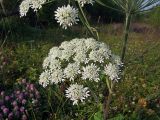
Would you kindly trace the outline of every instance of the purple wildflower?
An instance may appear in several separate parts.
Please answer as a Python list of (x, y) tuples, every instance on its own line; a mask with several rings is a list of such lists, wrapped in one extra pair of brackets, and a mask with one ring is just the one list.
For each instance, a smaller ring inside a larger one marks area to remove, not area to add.
[(26, 99), (23, 99), (22, 102), (23, 105), (26, 104), (27, 100), (26, 102)]
[(4, 96), (5, 92), (3, 91), (1, 91), (1, 96)]
[(5, 96), (5, 101), (9, 101), (10, 99), (10, 97), (9, 96)]
[(14, 106), (18, 105), (17, 104), (17, 101), (13, 101), (12, 104)]
[(3, 111), (4, 114), (8, 114), (9, 110), (8, 108), (4, 108)]
[(21, 113), (25, 112), (25, 108), (23, 107), (21, 107), (20, 110), (20, 112), (23, 112)]
[(8, 118), (9, 120), (13, 119), (13, 112), (10, 112), (8, 116)]

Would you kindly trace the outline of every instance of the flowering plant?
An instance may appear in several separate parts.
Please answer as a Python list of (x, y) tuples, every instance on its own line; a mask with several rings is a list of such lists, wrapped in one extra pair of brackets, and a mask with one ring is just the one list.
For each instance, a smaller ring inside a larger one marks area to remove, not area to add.
[(101, 81), (101, 76), (105, 76), (107, 81), (107, 83), (109, 90), (111, 90), (112, 82), (118, 82), (119, 78), (120, 71), (120, 67), (122, 64), (119, 57), (111, 53), (111, 51), (107, 45), (101, 42), (99, 42), (92, 38), (86, 38), (88, 39), (83, 38), (81, 39), (75, 38), (74, 40), (68, 41), (63, 42), (59, 47), (53, 47), (50, 51), (48, 55), (45, 59), (43, 63), (43, 68), (44, 70), (40, 76), (40, 78), (39, 82), (43, 87), (47, 87), (49, 84), (53, 84), (60, 85), (64, 83), (65, 83), (70, 86), (65, 90), (65, 96), (71, 100), (72, 102), (73, 100), (73, 105), (78, 104), (79, 101), (83, 102), (83, 101), (91, 95), (90, 88), (87, 86), (89, 82), (97, 84)]
[[(104, 82), (110, 93), (112, 93), (113, 85), (114, 82), (118, 82), (120, 73), (120, 67), (122, 63), (119, 57), (111, 53), (111, 51), (107, 45), (103, 43), (95, 41), (99, 39), (97, 31), (92, 27), (90, 25), (83, 11), (82, 7), (86, 4), (92, 4), (95, 2), (92, 0), (76, 0), (74, 1), (70, 1), (69, 4), (58, 8), (55, 12), (55, 18), (62, 28), (66, 29), (71, 26), (77, 23), (80, 19), (84, 26), (88, 29), (91, 34), (95, 39), (91, 38), (84, 39), (86, 38), (79, 39), (77, 38), (70, 41), (66, 41), (62, 43), (59, 47), (53, 47), (50, 51), (48, 55), (45, 59), (43, 63), (43, 67), (44, 71), (41, 73), (39, 83), (44, 87), (54, 84), (58, 86), (64, 86), (65, 90), (66, 91), (62, 91), (68, 99), (69, 98), (73, 103), (73, 105), (77, 105), (80, 101), (83, 102), (88, 98), (93, 96), (93, 93), (91, 89), (91, 84), (99, 89), (98, 84)], [(26, 15), (30, 7), (36, 11), (42, 7), (42, 5), (47, 3), (48, 1), (42, 0), (44, 1), (38, 2), (39, 0), (35, 3), (28, 0), (24, 0), (21, 5), (20, 6), (20, 13), (21, 17)], [(104, 114), (107, 110), (106, 103), (105, 105), (106, 111), (105, 109)], [(27, 2), (29, 4), (23, 3), (23, 2)]]

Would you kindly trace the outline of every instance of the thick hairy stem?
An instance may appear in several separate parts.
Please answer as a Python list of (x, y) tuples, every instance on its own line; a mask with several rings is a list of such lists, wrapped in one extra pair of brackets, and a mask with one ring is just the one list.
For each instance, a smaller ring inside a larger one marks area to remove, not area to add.
[(122, 50), (122, 54), (121, 59), (123, 63), (124, 61), (125, 56), (127, 45), (128, 39), (129, 31), (131, 20), (131, 14), (130, 13), (126, 13), (126, 19), (124, 33), (124, 41)]
[(104, 96), (103, 110), (104, 120), (108, 120), (109, 118), (109, 109), (112, 95), (110, 92), (107, 96)]
[(110, 104), (112, 97), (112, 92), (114, 87), (114, 83), (111, 82), (110, 90), (106, 91), (104, 95), (103, 109), (103, 116), (104, 120), (108, 120), (109, 118), (109, 114)]

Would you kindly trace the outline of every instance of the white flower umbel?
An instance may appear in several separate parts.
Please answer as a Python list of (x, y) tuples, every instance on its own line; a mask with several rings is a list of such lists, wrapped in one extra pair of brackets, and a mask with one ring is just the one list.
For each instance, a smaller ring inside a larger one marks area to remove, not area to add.
[(68, 5), (66, 6), (58, 7), (58, 8), (55, 12), (55, 18), (60, 25), (61, 26), (63, 27), (61, 28), (67, 29), (67, 27), (69, 27), (73, 25), (73, 24), (77, 24), (78, 20), (79, 22), (78, 15), (78, 10), (77, 9), (72, 7), (73, 6)]
[(62, 49), (61, 51), (58, 47), (55, 47), (51, 48), (48, 55), (52, 58), (50, 59), (60, 58), (62, 55)]
[(109, 76), (110, 79), (113, 80), (117, 81), (118, 83), (119, 77), (119, 67), (118, 66), (111, 63), (109, 63), (109, 64), (105, 66), (105, 73), (108, 77)]
[(78, 101), (84, 102), (83, 101), (90, 96), (89, 92), (88, 87), (84, 87), (83, 85), (78, 85), (77, 83), (75, 84), (71, 84), (70, 86), (66, 91), (66, 97), (70, 99), (72, 102), (73, 100), (73, 105), (77, 105), (78, 103)]
[(103, 55), (98, 52), (100, 51), (92, 50), (89, 55), (89, 60), (93, 60), (95, 62), (103, 63), (104, 61), (104, 57), (102, 56)]
[(98, 48), (99, 46), (99, 44), (95, 39), (91, 38), (87, 38), (85, 41), (85, 43), (87, 47), (87, 49), (92, 50), (94, 50)]
[(63, 60), (69, 61), (70, 57), (74, 54), (74, 51), (72, 49), (68, 48), (68, 49), (62, 51), (62, 55), (60, 59)]
[(55, 69), (57, 70), (53, 70), (51, 74), (51, 83), (54, 84), (52, 83), (56, 84), (60, 83), (64, 81), (64, 77), (63, 79), (64, 74), (62, 69)]
[(76, 0), (78, 3), (79, 1), (79, 3), (82, 7), (86, 4), (92, 4), (93, 6), (94, 1), (92, 0)]
[(57, 69), (60, 69), (61, 68), (61, 64), (60, 60), (55, 59), (51, 59), (50, 62), (50, 63), (49, 67), (51, 71), (53, 71)]
[(49, 70), (48, 72), (47, 70), (43, 72), (42, 72), (39, 78), (39, 84), (43, 86), (44, 87), (45, 87), (49, 84), (51, 79), (51, 75), (49, 74), (51, 74)]
[(42, 65), (43, 67), (43, 69), (47, 69), (49, 67), (51, 58), (49, 57), (51, 56), (49, 56), (45, 58)]
[(24, 2), (23, 0), (19, 7), (20, 17), (26, 16), (27, 13), (30, 7), (30, 4), (28, 0), (24, 0)]
[(104, 56), (105, 59), (109, 59), (109, 58), (111, 55), (111, 51), (107, 45), (103, 43), (100, 43), (98, 53)]
[(65, 79), (66, 78), (70, 80), (70, 81), (74, 81), (75, 77), (80, 73), (80, 67), (78, 63), (69, 63), (68, 65), (64, 70)]
[(47, 1), (45, 0), (26, 0), (22, 1), (22, 2), (19, 7), (20, 17), (26, 16), (27, 12), (28, 12), (29, 8), (31, 8), (35, 11), (38, 11), (38, 9), (41, 9), (42, 5)]
[(123, 64), (120, 57), (116, 55), (112, 54), (111, 58), (114, 63), (119, 66), (123, 66)]
[(31, 2), (30, 3), (31, 7), (34, 11), (38, 11), (38, 9), (41, 9), (43, 4), (47, 1), (45, 0), (30, 0)]
[(79, 51), (81, 52), (77, 53), (73, 59), (75, 62), (80, 63), (88, 63), (88, 60), (85, 52), (83, 51)]
[(99, 68), (94, 64), (93, 63), (90, 65), (85, 66), (87, 67), (83, 67), (82, 74), (82, 79), (87, 80), (88, 78), (91, 82), (92, 81), (98, 82), (100, 80), (99, 75), (100, 68)]

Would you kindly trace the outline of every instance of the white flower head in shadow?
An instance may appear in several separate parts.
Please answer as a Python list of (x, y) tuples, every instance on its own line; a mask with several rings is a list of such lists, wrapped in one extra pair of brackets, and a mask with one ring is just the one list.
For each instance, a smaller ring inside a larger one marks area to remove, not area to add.
[(77, 83), (75, 84), (71, 84), (70, 86), (66, 91), (66, 97), (70, 99), (72, 102), (73, 100), (73, 105), (77, 105), (79, 100), (82, 102), (84, 102), (84, 100), (90, 96), (89, 92), (88, 87), (84, 87), (83, 85), (78, 85)]

